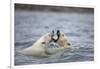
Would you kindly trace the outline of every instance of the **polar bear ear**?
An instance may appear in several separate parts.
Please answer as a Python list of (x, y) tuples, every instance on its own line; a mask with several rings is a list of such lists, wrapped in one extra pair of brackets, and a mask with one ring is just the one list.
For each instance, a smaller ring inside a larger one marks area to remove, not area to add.
[(63, 33), (60, 35), (64, 37), (64, 33)]
[(52, 30), (51, 34), (50, 32), (52, 38), (54, 35), (54, 30)]
[(51, 37), (51, 33), (47, 33), (44, 37), (43, 35), (44, 39), (49, 39), (47, 38)]
[(54, 30), (52, 30), (52, 34), (54, 34)]
[(51, 35), (52, 34), (47, 35), (50, 37)]

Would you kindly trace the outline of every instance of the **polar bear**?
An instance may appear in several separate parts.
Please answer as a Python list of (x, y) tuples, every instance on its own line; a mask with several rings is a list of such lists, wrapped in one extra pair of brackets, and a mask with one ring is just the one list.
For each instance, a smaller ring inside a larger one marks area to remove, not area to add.
[(47, 47), (45, 46), (49, 46), (48, 45), (52, 40), (53, 33), (47, 33), (44, 35), (38, 40), (30, 47), (27, 48), (22, 51), (22, 53), (26, 55), (39, 56), (48, 56), (46, 53), (46, 49)]

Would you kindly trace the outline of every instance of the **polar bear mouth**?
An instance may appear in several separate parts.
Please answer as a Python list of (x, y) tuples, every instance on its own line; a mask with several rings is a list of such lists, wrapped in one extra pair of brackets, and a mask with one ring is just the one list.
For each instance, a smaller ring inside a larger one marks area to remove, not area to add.
[(53, 42), (57, 42), (59, 40), (60, 34), (60, 30), (57, 30), (56, 35), (55, 37), (54, 33), (54, 29), (52, 32), (52, 35), (53, 33), (52, 38)]

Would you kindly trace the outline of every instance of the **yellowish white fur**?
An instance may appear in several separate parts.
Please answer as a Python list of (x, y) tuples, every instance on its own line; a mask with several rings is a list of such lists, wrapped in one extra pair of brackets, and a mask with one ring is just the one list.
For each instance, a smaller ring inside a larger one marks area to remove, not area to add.
[(48, 48), (47, 47), (46, 52), (50, 54), (60, 53), (60, 52), (64, 53), (65, 50), (68, 50), (72, 48), (72, 44), (67, 36), (64, 36), (66, 35), (62, 32), (60, 32), (60, 34), (59, 38), (56, 43), (59, 45), (59, 48), (51, 48), (53, 49)]
[(46, 45), (47, 47), (51, 40), (51, 33), (48, 33), (44, 35), (38, 40), (30, 47), (27, 48), (22, 51), (23, 53), (23, 54), (37, 56), (46, 56), (45, 52), (46, 50)]
[[(51, 39), (52, 35), (51, 33), (48, 33), (44, 35), (39, 39), (30, 47), (27, 48), (22, 51), (22, 53), (27, 55), (38, 56), (38, 57), (42, 56), (47, 57), (53, 54), (59, 53), (62, 52), (67, 48), (67, 49), (71, 47), (71, 43), (67, 37), (66, 37), (64, 33), (62, 33), (61, 31), (60, 36), (57, 42), (56, 43), (61, 47), (57, 48), (48, 48), (48, 44), (51, 42), (52, 38)], [(70, 43), (70, 45), (67, 44)]]
[(60, 44), (58, 45), (64, 48), (70, 48), (72, 44), (67, 36), (64, 36), (66, 35), (62, 32), (60, 32), (60, 35), (58, 41), (56, 43)]

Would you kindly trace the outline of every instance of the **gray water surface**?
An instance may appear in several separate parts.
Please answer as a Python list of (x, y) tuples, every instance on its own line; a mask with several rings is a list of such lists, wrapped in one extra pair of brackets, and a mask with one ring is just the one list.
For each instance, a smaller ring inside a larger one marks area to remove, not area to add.
[[(94, 59), (94, 15), (93, 13), (85, 12), (83, 13), (79, 12), (57, 12), (37, 11), (28, 11), (16, 10), (15, 13), (15, 60), (15, 65), (21, 65), (38, 64), (44, 64), (53, 63), (74, 62), (89, 61), (93, 61)], [(73, 45), (74, 49), (72, 51), (66, 52), (60, 56), (58, 54), (53, 57), (49, 58), (44, 58), (38, 59), (31, 57), (33, 56), (28, 56), (24, 55), (19, 52), (20, 51), (30, 46), (43, 35), (48, 32), (51, 32), (53, 29), (56, 30), (58, 29), (65, 33), (70, 39)]]

